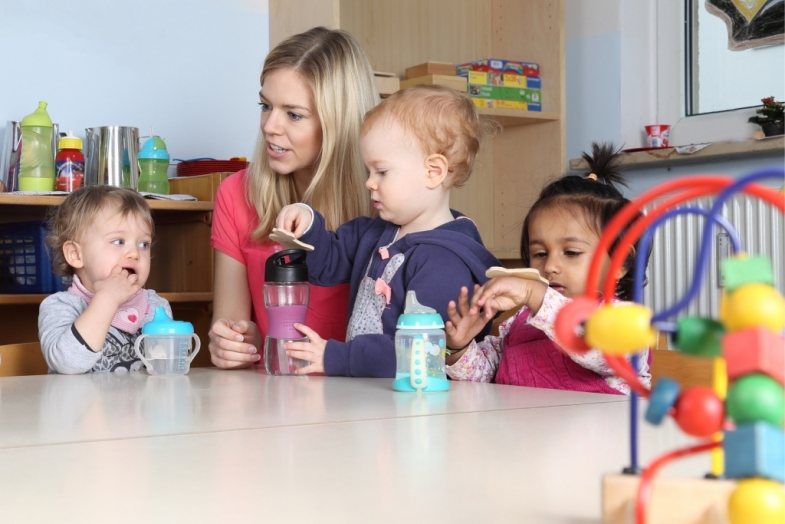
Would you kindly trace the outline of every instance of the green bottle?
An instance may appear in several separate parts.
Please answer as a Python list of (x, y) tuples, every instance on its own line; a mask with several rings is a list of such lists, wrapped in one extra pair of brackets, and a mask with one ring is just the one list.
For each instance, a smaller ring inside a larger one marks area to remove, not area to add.
[(22, 142), (19, 177), (19, 190), (24, 191), (53, 191), (55, 187), (55, 180), (54, 157), (52, 147), (53, 124), (46, 110), (47, 103), (41, 100), (37, 109), (32, 113), (23, 118), (20, 125)]
[(154, 136), (145, 142), (138, 155), (140, 174), (137, 186), (138, 191), (158, 194), (169, 195), (170, 189), (167, 173), (170, 158), (163, 140), (159, 136)]

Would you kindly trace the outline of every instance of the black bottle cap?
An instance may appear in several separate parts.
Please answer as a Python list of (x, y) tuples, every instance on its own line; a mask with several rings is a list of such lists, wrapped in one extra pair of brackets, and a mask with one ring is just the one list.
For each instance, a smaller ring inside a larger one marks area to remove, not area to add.
[(267, 260), (265, 264), (265, 272), (264, 277), (266, 282), (308, 282), (308, 270), (305, 262), (306, 254), (304, 250), (291, 249), (273, 253)]

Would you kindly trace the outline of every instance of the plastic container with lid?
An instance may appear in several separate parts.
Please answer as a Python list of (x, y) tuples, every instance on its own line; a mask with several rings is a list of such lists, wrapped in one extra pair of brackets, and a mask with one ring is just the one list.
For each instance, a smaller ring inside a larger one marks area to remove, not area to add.
[(53, 125), (52, 121), (46, 110), (47, 103), (41, 100), (37, 109), (32, 113), (23, 118), (20, 125), (22, 142), (19, 175), (19, 190), (24, 191), (54, 191), (55, 183), (54, 155), (52, 149)]
[(73, 132), (69, 131), (66, 137), (60, 138), (58, 142), (58, 152), (55, 158), (55, 165), (57, 177), (56, 182), (56, 190), (70, 192), (82, 186), (84, 179), (85, 160), (82, 150), (82, 141), (77, 137), (73, 136)]
[[(153, 320), (144, 325), (141, 335), (136, 339), (134, 348), (137, 355), (145, 365), (150, 375), (182, 375), (187, 374), (190, 368), (190, 364), (200, 349), (200, 339), (195, 333), (191, 323), (182, 321), (175, 321), (170, 318), (163, 307), (156, 307)], [(191, 352), (191, 339), (195, 340), (195, 347)], [(144, 339), (144, 351), (139, 347)]]
[(411, 290), (407, 292), (404, 314), (399, 315), (395, 337), (396, 361), (396, 376), (393, 382), (394, 391), (418, 392), (447, 391), (450, 387), (445, 368), (446, 342), (443, 319), (434, 309), (420, 304), (417, 300), (415, 291)]
[(293, 375), (297, 370), (310, 365), (307, 361), (287, 356), (285, 346), (287, 342), (308, 340), (303, 334), (294, 328), (295, 323), (304, 324), (309, 303), (310, 289), (306, 259), (306, 250), (289, 249), (275, 253), (268, 257), (265, 266), (263, 293), (264, 303), (268, 319), (268, 326), (264, 344), (264, 361), (267, 372), (272, 375)]
[(153, 136), (144, 143), (138, 155), (140, 174), (137, 186), (138, 191), (168, 195), (170, 191), (169, 181), (167, 175), (170, 157), (166, 149), (165, 143), (159, 136)]

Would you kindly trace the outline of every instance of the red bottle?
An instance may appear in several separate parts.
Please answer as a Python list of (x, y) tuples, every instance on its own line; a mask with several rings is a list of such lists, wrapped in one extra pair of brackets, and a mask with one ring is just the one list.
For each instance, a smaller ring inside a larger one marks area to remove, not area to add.
[(55, 158), (56, 184), (56, 190), (70, 192), (82, 186), (84, 179), (85, 159), (81, 151), (82, 145), (81, 139), (73, 136), (70, 130), (67, 136), (59, 139), (58, 144), (58, 152)]

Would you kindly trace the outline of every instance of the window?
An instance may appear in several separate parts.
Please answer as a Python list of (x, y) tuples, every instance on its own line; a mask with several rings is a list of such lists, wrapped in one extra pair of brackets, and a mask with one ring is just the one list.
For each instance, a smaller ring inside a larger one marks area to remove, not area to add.
[[(785, 44), (757, 47), (734, 51), (729, 49), (728, 29), (725, 21), (707, 10), (707, 3), (703, 0), (685, 0), (685, 115), (690, 116), (755, 106), (759, 106), (761, 98), (773, 96), (778, 100), (785, 100)], [(769, 1), (762, 6), (755, 16), (759, 17), (769, 10), (773, 10), (776, 2)], [(743, 4), (755, 5), (755, 1), (745, 0)]]

